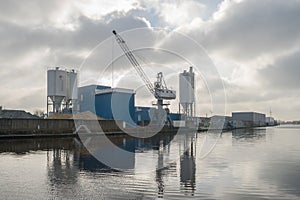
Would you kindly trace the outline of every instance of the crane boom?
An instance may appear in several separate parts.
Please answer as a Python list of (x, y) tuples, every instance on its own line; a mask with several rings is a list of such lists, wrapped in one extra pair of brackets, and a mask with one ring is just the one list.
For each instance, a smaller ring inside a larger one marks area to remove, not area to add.
[(146, 85), (149, 91), (157, 98), (157, 97), (154, 86), (152, 84), (141, 67), (133, 54), (130, 50), (121, 36), (114, 30), (112, 31), (115, 36), (116, 40), (123, 51), (128, 59), (135, 69)]
[(162, 72), (157, 73), (157, 81), (153, 84), (155, 85), (152, 84), (133, 54), (126, 44), (122, 37), (114, 30), (112, 32), (115, 36), (115, 38), (121, 48), (125, 54), (128, 59), (144, 82), (148, 89), (154, 96), (157, 100), (157, 105), (161, 107), (164, 105), (168, 105), (170, 104), (165, 104), (163, 103), (163, 99), (175, 99), (176, 97), (176, 92), (177, 91), (168, 89), (164, 81)]

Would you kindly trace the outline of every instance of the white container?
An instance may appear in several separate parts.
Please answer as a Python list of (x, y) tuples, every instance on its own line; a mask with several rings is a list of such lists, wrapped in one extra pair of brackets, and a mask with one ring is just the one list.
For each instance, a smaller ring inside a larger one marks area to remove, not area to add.
[(176, 127), (185, 127), (186, 126), (186, 122), (183, 120), (174, 120), (173, 122), (173, 126)]

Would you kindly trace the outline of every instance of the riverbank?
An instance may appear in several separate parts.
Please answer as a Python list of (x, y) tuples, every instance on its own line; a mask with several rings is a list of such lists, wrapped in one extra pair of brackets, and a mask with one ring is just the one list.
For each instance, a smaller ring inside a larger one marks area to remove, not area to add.
[[(36, 138), (49, 138), (70, 137), (74, 137), (79, 134), (83, 133), (88, 134), (99, 132), (101, 126), (101, 132), (111, 136), (118, 135), (127, 135), (124, 131), (125, 127), (123, 121), (105, 120), (84, 120), (62, 119), (0, 119), (0, 139), (13, 139)], [(160, 132), (174, 132), (178, 130), (177, 128), (168, 127), (164, 127)]]
[[(74, 137), (81, 133), (88, 134), (98, 133), (101, 126), (101, 132), (111, 136), (122, 135), (126, 135), (126, 130), (130, 132), (130, 128), (125, 128), (125, 125), (123, 121), (105, 120), (98, 120), (82, 119), (78, 120), (68, 119), (0, 119), (0, 139), (13, 139), (36, 138), (51, 138), (70, 137)], [(173, 133), (178, 131), (178, 128), (166, 126), (158, 132), (165, 133)], [(197, 130), (199, 132), (204, 132), (212, 129), (202, 127)], [(235, 129), (226, 127), (221, 131), (228, 131)], [(145, 133), (145, 129), (141, 127), (140, 131), (134, 130), (137, 132)], [(249, 128), (255, 128), (253, 127), (246, 127)], [(187, 127), (187, 131), (189, 130)]]

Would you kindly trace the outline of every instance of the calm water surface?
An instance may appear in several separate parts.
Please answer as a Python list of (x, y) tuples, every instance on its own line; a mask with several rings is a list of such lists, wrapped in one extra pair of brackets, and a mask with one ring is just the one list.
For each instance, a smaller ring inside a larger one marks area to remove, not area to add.
[[(118, 145), (123, 146), (137, 152), (132, 162), (133, 171), (125, 172), (112, 170), (98, 161), (83, 147), (78, 139), (69, 138), (61, 139), (0, 140), (0, 199), (155, 199), (159, 198), (170, 199), (300, 199), (300, 126), (280, 126), (263, 129), (243, 130), (223, 133), (220, 137), (216, 134), (200, 133), (195, 134), (182, 144), (168, 142), (173, 138), (169, 135), (163, 136), (151, 139), (135, 140), (128, 138), (116, 138), (112, 141)], [(180, 155), (166, 167), (159, 170), (154, 169), (166, 161), (166, 157), (161, 156), (161, 151), (169, 153), (168, 159)], [(149, 171), (142, 173), (135, 172), (135, 165), (146, 159), (144, 166)], [(218, 141), (212, 152), (205, 157), (205, 145), (214, 143)], [(187, 151), (182, 151), (187, 147), (189, 147)]]

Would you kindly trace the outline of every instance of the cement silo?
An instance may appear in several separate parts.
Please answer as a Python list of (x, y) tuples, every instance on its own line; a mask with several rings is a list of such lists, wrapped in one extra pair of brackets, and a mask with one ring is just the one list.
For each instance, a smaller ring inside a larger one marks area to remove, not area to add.
[(77, 99), (77, 74), (74, 70), (70, 71), (62, 70), (57, 67), (55, 69), (51, 69), (47, 71), (47, 112), (49, 115), (49, 107), (50, 105), (52, 109), (50, 111), (53, 113), (60, 113), (70, 108), (70, 106), (75, 99)]
[(179, 108), (180, 112), (183, 111), (183, 115), (184, 114), (189, 117), (193, 117), (195, 113), (195, 75), (193, 71), (193, 67), (190, 67), (189, 71), (184, 70), (184, 72), (179, 74), (179, 85), (180, 97)]
[(76, 70), (71, 70), (73, 71), (68, 72), (68, 77), (69, 81), (68, 82), (69, 84), (67, 86), (67, 93), (68, 91), (67, 98), (68, 100), (72, 100), (77, 99), (78, 94), (78, 90), (77, 73), (74, 71)]
[(77, 105), (78, 90), (77, 73), (76, 74), (75, 70), (70, 70), (72, 71), (67, 72), (67, 87), (66, 106), (66, 110), (70, 110), (71, 106), (73, 110), (73, 111), (77, 111), (79, 109), (76, 109)]

